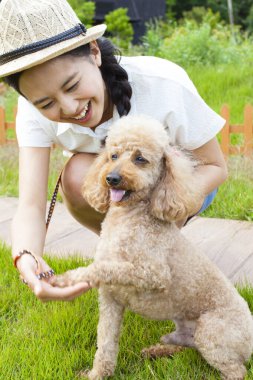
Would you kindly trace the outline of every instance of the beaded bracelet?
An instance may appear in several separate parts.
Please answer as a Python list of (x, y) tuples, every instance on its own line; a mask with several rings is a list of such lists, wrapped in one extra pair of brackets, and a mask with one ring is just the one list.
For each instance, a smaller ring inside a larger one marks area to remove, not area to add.
[[(39, 263), (38, 258), (31, 252), (27, 250), (24, 250), (20, 252), (19, 251), (18, 255), (14, 258), (13, 263), (16, 268), (17, 268), (17, 262), (24, 254), (28, 254), (32, 256), (36, 262), (37, 266), (37, 270), (38, 270), (40, 266)], [(46, 279), (50, 278), (50, 277), (54, 276), (55, 273), (53, 269), (51, 269), (49, 270), (44, 272), (40, 272), (40, 273), (36, 275), (39, 280)], [(22, 282), (28, 285), (28, 283), (21, 275), (21, 278)]]
[(16, 268), (17, 268), (17, 262), (24, 254), (28, 254), (32, 256), (36, 262), (37, 265), (37, 269), (39, 269), (39, 262), (36, 256), (31, 252), (27, 250), (22, 250), (24, 251), (19, 252), (17, 256), (13, 259), (13, 263)]

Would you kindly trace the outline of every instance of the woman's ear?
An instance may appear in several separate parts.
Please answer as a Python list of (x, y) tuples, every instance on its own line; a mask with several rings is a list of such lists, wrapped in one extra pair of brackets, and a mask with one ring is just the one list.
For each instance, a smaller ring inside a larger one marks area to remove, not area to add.
[(178, 221), (186, 218), (199, 210), (204, 200), (204, 193), (194, 174), (197, 163), (183, 152), (169, 146), (166, 150), (163, 157), (163, 169), (160, 180), (153, 191), (151, 199), (151, 213), (157, 218), (164, 221)]
[(84, 180), (82, 190), (82, 194), (85, 199), (93, 208), (99, 212), (104, 213), (108, 210), (110, 201), (109, 193), (108, 188), (104, 186), (101, 180), (101, 176), (102, 170), (104, 166), (108, 160), (106, 151), (103, 151), (95, 160), (91, 166)]
[(102, 63), (101, 54), (101, 52), (98, 45), (97, 41), (91, 41), (90, 44), (90, 52), (92, 59), (97, 66), (100, 67)]

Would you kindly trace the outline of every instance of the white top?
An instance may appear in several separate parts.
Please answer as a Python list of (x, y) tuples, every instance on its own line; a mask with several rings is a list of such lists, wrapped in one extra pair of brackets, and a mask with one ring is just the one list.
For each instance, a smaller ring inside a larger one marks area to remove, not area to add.
[[(164, 124), (168, 131), (172, 143), (181, 145), (185, 148), (190, 150), (198, 148), (213, 138), (223, 127), (225, 120), (212, 110), (199, 95), (195, 87), (184, 70), (176, 64), (166, 60), (154, 57), (137, 56), (139, 57), (122, 57), (120, 64), (127, 71), (133, 92), (131, 103), (130, 115), (142, 114), (151, 116)], [(53, 144), (59, 145), (65, 150), (72, 152), (81, 152), (98, 153), (109, 128), (113, 121), (118, 120), (119, 114), (114, 106), (113, 118), (93, 129), (69, 123), (60, 123), (49, 121), (30, 103), (24, 97), (20, 97), (18, 103), (18, 110), (16, 124), (18, 142), (20, 147), (49, 147)]]

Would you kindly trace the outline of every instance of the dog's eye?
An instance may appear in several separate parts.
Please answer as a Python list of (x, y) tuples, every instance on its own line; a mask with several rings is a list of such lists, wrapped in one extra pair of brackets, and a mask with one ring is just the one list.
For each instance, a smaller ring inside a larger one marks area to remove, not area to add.
[(116, 160), (118, 157), (118, 155), (116, 154), (112, 154), (111, 157), (112, 160)]
[(148, 161), (144, 158), (142, 156), (138, 156), (135, 158), (135, 162), (138, 163), (147, 163)]

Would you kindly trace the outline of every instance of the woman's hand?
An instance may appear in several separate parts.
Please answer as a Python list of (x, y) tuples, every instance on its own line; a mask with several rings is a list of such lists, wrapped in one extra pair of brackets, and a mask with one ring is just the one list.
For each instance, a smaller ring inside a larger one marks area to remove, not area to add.
[(40, 257), (36, 256), (39, 262), (39, 269), (34, 257), (29, 254), (23, 254), (17, 262), (17, 267), (20, 273), (22, 279), (26, 281), (28, 286), (30, 287), (36, 296), (38, 298), (42, 301), (58, 300), (65, 301), (69, 301), (79, 296), (85, 292), (90, 289), (90, 285), (85, 282), (79, 283), (75, 285), (64, 288), (54, 287), (50, 284), (50, 278), (44, 278), (38, 279), (37, 275), (42, 272), (47, 272), (51, 270), (47, 263)]

